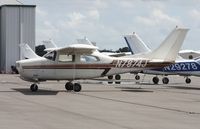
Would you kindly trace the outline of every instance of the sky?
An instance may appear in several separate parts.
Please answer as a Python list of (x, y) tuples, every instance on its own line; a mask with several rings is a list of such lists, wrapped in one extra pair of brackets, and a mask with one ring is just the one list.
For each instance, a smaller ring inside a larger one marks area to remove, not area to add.
[(184, 49), (200, 50), (200, 0), (55, 0), (19, 0), (24, 4), (32, 4), (36, 5), (36, 44), (41, 44), (43, 40), (52, 40), (60, 47), (66, 46), (75, 43), (76, 39), (87, 37), (91, 41), (96, 42), (97, 46), (101, 49), (117, 50), (118, 48), (127, 46), (123, 38), (123, 35), (130, 34), (136, 32), (151, 49), (154, 49), (159, 46), (165, 38), (176, 26), (185, 27), (190, 29), (182, 47)]

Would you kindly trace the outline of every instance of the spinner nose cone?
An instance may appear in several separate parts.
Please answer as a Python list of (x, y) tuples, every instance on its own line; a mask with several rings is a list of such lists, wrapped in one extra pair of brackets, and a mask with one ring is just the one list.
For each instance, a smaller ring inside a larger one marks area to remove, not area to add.
[(20, 61), (16, 61), (16, 67), (19, 72), (20, 72), (20, 65), (21, 67)]

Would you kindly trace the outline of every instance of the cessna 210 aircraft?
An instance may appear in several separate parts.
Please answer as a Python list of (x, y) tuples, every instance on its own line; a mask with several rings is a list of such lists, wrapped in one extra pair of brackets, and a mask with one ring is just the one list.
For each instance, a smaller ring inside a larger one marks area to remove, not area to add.
[[(172, 64), (163, 68), (157, 69), (147, 70), (143, 70), (142, 73), (146, 74), (161, 75), (165, 75), (162, 80), (163, 83), (166, 84), (170, 81), (169, 80), (166, 76), (167, 75), (176, 75), (185, 76), (186, 78), (185, 82), (190, 84), (191, 80), (188, 76), (200, 76), (200, 58), (198, 58), (191, 60), (187, 60), (180, 57), (177, 57), (176, 62), (175, 64)], [(131, 34), (133, 35), (128, 35), (124, 36), (124, 38), (126, 42), (130, 48), (131, 52), (134, 54), (142, 53), (146, 52), (150, 52), (151, 51), (149, 48), (141, 39), (136, 33)], [(160, 79), (156, 76), (151, 80), (155, 83), (153, 84), (158, 84), (159, 80)], [(139, 75), (136, 75), (135, 78), (137, 80), (141, 79), (140, 78)]]
[[(138, 58), (132, 55), (128, 57), (111, 57), (97, 52), (97, 47), (89, 45), (83, 44), (74, 44), (67, 47), (54, 49), (54, 50), (49, 52), (42, 57), (37, 57), (16, 61), (16, 65), (20, 75), (20, 78), (27, 81), (34, 82), (30, 87), (30, 91), (37, 91), (38, 87), (37, 83), (48, 80), (66, 80), (70, 81), (65, 84), (65, 90), (78, 92), (81, 91), (81, 85), (78, 83), (72, 83), (72, 81), (80, 79), (88, 79), (118, 74), (125, 73), (132, 71), (140, 71), (146, 69), (161, 68), (170, 64), (174, 63), (177, 54), (183, 42), (185, 36), (188, 30), (183, 28), (176, 28), (173, 34), (166, 39), (156, 50), (142, 56)], [(87, 61), (87, 59), (83, 57), (89, 57), (94, 59)]]

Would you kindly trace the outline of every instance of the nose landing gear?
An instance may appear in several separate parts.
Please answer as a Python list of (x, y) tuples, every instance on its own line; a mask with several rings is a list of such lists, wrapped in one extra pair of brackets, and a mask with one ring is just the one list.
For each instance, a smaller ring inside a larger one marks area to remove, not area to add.
[(38, 88), (37, 84), (33, 84), (30, 86), (30, 90), (33, 92), (35, 92), (39, 89)]

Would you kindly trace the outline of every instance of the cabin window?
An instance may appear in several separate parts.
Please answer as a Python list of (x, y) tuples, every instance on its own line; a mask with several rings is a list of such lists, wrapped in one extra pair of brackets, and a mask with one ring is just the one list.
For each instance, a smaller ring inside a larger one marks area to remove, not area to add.
[(60, 54), (58, 58), (58, 61), (63, 62), (74, 62), (75, 60), (75, 55), (72, 55)]
[(81, 57), (81, 61), (84, 62), (96, 62), (101, 60), (98, 58), (98, 57), (90, 55), (82, 55)]
[(51, 51), (53, 52), (50, 52), (43, 56), (45, 57), (45, 58), (50, 60), (55, 61), (56, 55), (56, 51)]

